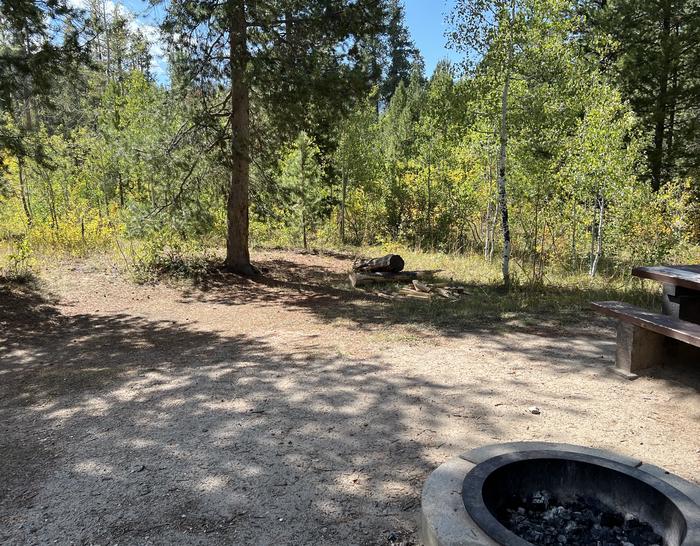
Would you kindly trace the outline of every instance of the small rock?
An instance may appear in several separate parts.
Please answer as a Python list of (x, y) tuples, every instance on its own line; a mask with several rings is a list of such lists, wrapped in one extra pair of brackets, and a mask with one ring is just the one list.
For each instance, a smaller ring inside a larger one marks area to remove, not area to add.
[(528, 408), (528, 410), (531, 414), (538, 415), (541, 413), (540, 409), (536, 406), (532, 406)]
[(147, 468), (143, 465), (135, 465), (130, 468), (130, 472), (133, 473), (141, 472), (145, 470)]

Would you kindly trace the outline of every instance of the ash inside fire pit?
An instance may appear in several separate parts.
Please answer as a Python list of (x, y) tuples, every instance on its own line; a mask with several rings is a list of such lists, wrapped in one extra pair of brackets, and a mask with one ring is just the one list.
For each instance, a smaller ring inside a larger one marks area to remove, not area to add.
[(524, 497), (514, 497), (500, 515), (499, 519), (505, 526), (525, 540), (536, 545), (561, 545), (559, 544), (594, 546), (661, 546), (663, 540), (652, 528), (649, 524), (641, 521), (631, 514), (621, 514), (593, 497), (577, 497), (574, 501), (561, 502), (548, 491), (542, 490)]

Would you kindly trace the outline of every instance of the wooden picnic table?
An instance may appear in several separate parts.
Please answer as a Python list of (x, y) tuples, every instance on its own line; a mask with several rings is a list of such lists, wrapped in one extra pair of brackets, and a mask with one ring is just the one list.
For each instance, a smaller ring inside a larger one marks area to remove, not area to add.
[(673, 317), (700, 324), (700, 265), (694, 264), (692, 265), (682, 265), (637, 267), (632, 270), (633, 275), (642, 278), (654, 280), (663, 284), (662, 312)]
[(663, 287), (662, 314), (618, 301), (593, 302), (592, 307), (595, 311), (617, 319), (616, 369), (625, 376), (632, 379), (637, 377), (637, 373), (645, 369), (684, 361), (696, 364), (700, 361), (700, 265), (676, 265), (668, 266), (637, 267), (632, 270), (633, 275), (662, 283)]

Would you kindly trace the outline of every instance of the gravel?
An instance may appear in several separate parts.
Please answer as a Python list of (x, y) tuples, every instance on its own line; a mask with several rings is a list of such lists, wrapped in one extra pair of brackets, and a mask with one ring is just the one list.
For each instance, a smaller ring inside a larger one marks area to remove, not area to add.
[[(655, 464), (697, 481), (698, 456), (700, 366), (672, 376), (672, 367), (656, 376), (626, 382), (609, 370), (615, 351), (614, 325), (597, 326), (583, 310), (580, 325), (547, 327), (548, 316), (535, 326), (504, 314), (498, 324), (476, 317), (470, 329), (430, 323), (427, 313), (390, 314), (385, 310), (393, 304), (344, 289), (351, 260), (266, 250), (252, 256), (274, 281), (246, 283), (231, 277), (212, 277), (200, 286), (135, 285), (107, 266), (57, 262), (42, 273), (41, 291), (0, 294), (0, 544), (48, 544), (222, 545), (231, 544), (387, 545), (416, 543), (421, 490), (428, 475), (443, 462), (473, 447), (498, 442), (537, 440), (573, 443), (611, 450)], [(543, 411), (537, 418), (523, 410), (535, 402)], [(452, 307), (432, 307), (436, 315), (455, 312)]]

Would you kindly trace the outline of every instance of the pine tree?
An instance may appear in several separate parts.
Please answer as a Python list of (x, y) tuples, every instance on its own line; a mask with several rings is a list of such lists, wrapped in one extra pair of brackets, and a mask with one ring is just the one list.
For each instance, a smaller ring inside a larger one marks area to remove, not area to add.
[(39, 106), (51, 107), (51, 94), (59, 82), (85, 60), (78, 40), (80, 15), (67, 0), (6, 0), (0, 3), (0, 186), (4, 185), (2, 174), (7, 168), (5, 155), (16, 157), (19, 165), (21, 192), (27, 219), (31, 224), (31, 210), (25, 192), (25, 161), (28, 156), (44, 162), (45, 156), (39, 139), (30, 140), (38, 125), (35, 120)]
[[(77, 61), (84, 60), (78, 39), (79, 32), (78, 23), (80, 15), (66, 0), (54, 0), (43, 2), (32, 0), (6, 0), (0, 3), (0, 111), (11, 113), (15, 118), (16, 125), (29, 132), (33, 124), (32, 114), (39, 102), (47, 99), (57, 80), (74, 69)], [(0, 117), (0, 148), (4, 148), (19, 156), (25, 156), (29, 151), (24, 144), (22, 132), (11, 131)]]
[(613, 0), (602, 2), (595, 0), (580, 0), (579, 9), (586, 17), (585, 42), (596, 57), (602, 54), (600, 44), (609, 44), (602, 51), (607, 54), (605, 68), (617, 77), (624, 94), (639, 117), (647, 135), (648, 176), (655, 191), (674, 177), (697, 173), (700, 163), (698, 152), (700, 148), (700, 51), (698, 45), (698, 30), (700, 26), (700, 2), (696, 0)]
[(257, 135), (251, 116), (251, 106), (264, 110), (267, 119), (281, 129), (295, 127), (304, 128), (304, 121), (320, 110), (327, 116), (347, 102), (347, 96), (366, 85), (360, 54), (361, 43), (385, 32), (386, 2), (374, 0), (276, 0), (264, 3), (248, 0), (207, 1), (194, 3), (184, 0), (174, 0), (169, 3), (164, 29), (169, 36), (172, 55), (183, 63), (178, 69), (198, 89), (205, 114), (211, 125), (221, 125), (215, 120), (226, 119), (225, 134), (218, 131), (220, 140), (227, 143), (226, 163), (230, 171), (227, 207), (228, 218), (226, 268), (248, 276), (256, 272), (250, 263), (248, 244), (249, 179)]
[(308, 233), (313, 227), (318, 211), (319, 206), (324, 196), (322, 185), (322, 169), (319, 158), (320, 152), (313, 140), (303, 131), (296, 139), (292, 148), (281, 163), (281, 187), (288, 192), (293, 209), (296, 211), (302, 235), (303, 248), (308, 249)]
[(381, 98), (387, 104), (400, 81), (408, 83), (415, 65), (423, 66), (423, 61), (420, 53), (412, 40), (404, 22), (404, 6), (397, 0), (391, 0), (389, 11), (386, 46), (387, 50), (387, 62), (386, 72), (381, 85)]

